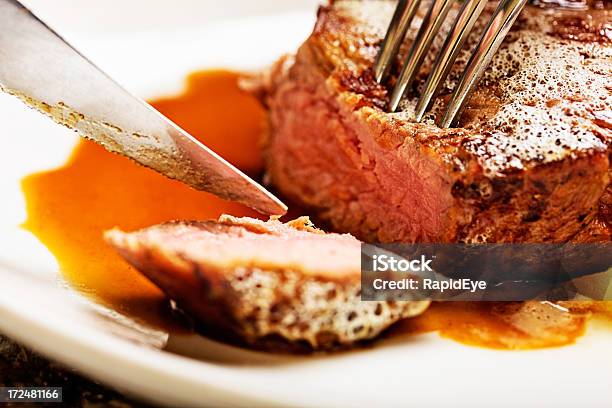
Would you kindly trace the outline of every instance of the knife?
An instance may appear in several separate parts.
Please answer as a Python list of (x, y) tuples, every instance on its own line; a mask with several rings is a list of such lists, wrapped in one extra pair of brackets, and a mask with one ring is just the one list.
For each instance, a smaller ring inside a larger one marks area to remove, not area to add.
[(0, 0), (0, 89), (19, 98), (28, 105), (50, 117), (58, 123), (77, 131), (80, 135), (93, 140), (104, 146), (107, 150), (124, 155), (171, 178), (181, 181), (199, 190), (207, 191), (225, 199), (240, 202), (263, 213), (277, 215), (284, 214), (287, 208), (279, 199), (190, 135), (142, 100), (129, 93), (82, 55), (16, 0)]

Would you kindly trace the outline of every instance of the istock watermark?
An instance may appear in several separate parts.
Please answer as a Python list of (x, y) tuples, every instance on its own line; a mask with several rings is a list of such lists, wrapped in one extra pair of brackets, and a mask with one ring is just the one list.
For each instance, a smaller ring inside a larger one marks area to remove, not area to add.
[(414, 259), (410, 260), (402, 258), (397, 258), (393, 255), (381, 254), (381, 255), (372, 255), (373, 270), (379, 272), (389, 271), (412, 272), (418, 272), (433, 271), (430, 265), (433, 259), (427, 259), (425, 255), (421, 255), (420, 259)]
[(612, 300), (612, 243), (590, 244), (388, 244), (382, 245), (362, 244), (361, 253), (362, 285), (362, 300), (454, 300), (497, 301), (593, 299), (598, 300)]

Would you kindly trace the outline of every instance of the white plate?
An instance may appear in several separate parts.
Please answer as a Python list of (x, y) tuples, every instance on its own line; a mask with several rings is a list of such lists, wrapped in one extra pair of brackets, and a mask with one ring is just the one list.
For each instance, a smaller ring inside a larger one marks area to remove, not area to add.
[[(56, 166), (64, 162), (76, 140), (72, 133), (29, 110), (11, 97), (0, 95), (0, 128), (4, 154), (0, 164), (0, 227), (0, 330), (47, 355), (76, 368), (86, 375), (145, 400), (169, 405), (282, 406), (490, 406), (568, 406), (609, 406), (612, 399), (612, 351), (609, 332), (589, 326), (588, 333), (574, 345), (561, 348), (520, 352), (506, 352), (464, 346), (432, 334), (383, 341), (370, 349), (325, 356), (286, 356), (247, 351), (196, 336), (169, 336), (165, 332), (127, 324), (125, 317), (93, 304), (64, 285), (53, 257), (32, 235), (18, 227), (25, 219), (24, 201), (20, 189), (20, 179), (31, 172)], [(262, 67), (284, 52), (294, 49), (311, 29), (315, 12), (290, 11), (286, 14), (236, 18), (175, 30), (130, 30), (116, 36), (86, 34), (84, 30), (68, 31), (68, 37), (96, 62), (129, 88), (144, 98), (179, 90), (185, 73), (206, 66), (245, 69)], [(238, 7), (252, 3), (232, 1), (226, 7)], [(55, 6), (53, 17), (58, 21), (62, 9)], [(148, 21), (146, 12), (138, 21)]]

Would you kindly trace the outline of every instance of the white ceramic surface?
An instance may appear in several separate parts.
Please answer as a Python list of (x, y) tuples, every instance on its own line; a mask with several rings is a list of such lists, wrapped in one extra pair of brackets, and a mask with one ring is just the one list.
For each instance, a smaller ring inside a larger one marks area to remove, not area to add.
[[(25, 174), (63, 164), (77, 137), (8, 96), (0, 94), (0, 130), (4, 152), (0, 168), (0, 331), (98, 380), (144, 400), (174, 406), (411, 406), (516, 407), (521, 406), (556, 407), (602, 407), (612, 405), (612, 362), (611, 333), (592, 324), (576, 345), (553, 349), (519, 352), (498, 351), (464, 346), (431, 334), (384, 341), (369, 349), (326, 356), (286, 356), (247, 351), (196, 336), (175, 336), (145, 327), (135, 327), (126, 318), (88, 301), (63, 284), (54, 258), (38, 240), (18, 226), (26, 219), (20, 180)], [(219, 2), (181, 1), (148, 3), (144, 1), (106, 1), (117, 13), (94, 13), (89, 9), (79, 9), (84, 4), (109, 9), (95, 2), (29, 0), (28, 4), (45, 16), (79, 48), (131, 90), (145, 98), (177, 91), (185, 74), (196, 68), (217, 67), (252, 69), (264, 66), (283, 52), (293, 50), (310, 31), (314, 17), (313, 2), (282, 3), (283, 14), (266, 14), (273, 2), (265, 1), (259, 11), (248, 1)], [(180, 16), (180, 6), (190, 11), (183, 21)], [(194, 8), (201, 7), (198, 19), (194, 17)], [(151, 21), (160, 22), (162, 29), (151, 26)], [(131, 29), (122, 30), (128, 20)]]

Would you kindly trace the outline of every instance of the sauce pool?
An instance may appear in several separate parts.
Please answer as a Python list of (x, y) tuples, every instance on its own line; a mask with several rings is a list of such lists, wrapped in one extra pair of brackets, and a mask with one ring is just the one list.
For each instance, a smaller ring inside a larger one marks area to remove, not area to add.
[[(210, 194), (197, 191), (179, 182), (171, 180), (124, 157), (110, 153), (96, 143), (82, 139), (77, 145), (67, 163), (61, 168), (30, 175), (21, 182), (26, 201), (27, 218), (24, 227), (35, 235), (56, 257), (63, 276), (71, 285), (105, 305), (154, 325), (172, 325), (173, 320), (168, 318), (169, 311), (168, 304), (162, 292), (123, 260), (102, 238), (103, 232), (116, 226), (128, 231), (175, 219), (211, 219), (225, 213), (241, 216), (258, 216), (255, 212), (239, 204), (224, 201)], [(264, 112), (255, 99), (239, 90), (237, 83), (238, 74), (224, 71), (211, 71), (191, 75), (188, 79), (186, 91), (178, 97), (152, 101), (152, 105), (230, 161), (251, 174), (256, 174), (262, 167), (258, 143), (265, 121)]]
[[(179, 182), (168, 179), (121, 156), (110, 153), (93, 142), (81, 140), (64, 167), (31, 175), (23, 179), (22, 186), (26, 198), (27, 218), (24, 227), (33, 233), (56, 257), (63, 276), (72, 286), (101, 303), (141, 321), (155, 326), (178, 330), (182, 320), (171, 313), (167, 299), (162, 292), (123, 260), (102, 238), (103, 232), (116, 226), (128, 231), (175, 219), (214, 219), (225, 213), (237, 216), (258, 216), (255, 212), (239, 204), (224, 201), (210, 194), (193, 190)], [(587, 306), (575, 313), (534, 301), (530, 308), (520, 303), (503, 304), (450, 302), (433, 304), (422, 316), (399, 323), (387, 335), (410, 335), (437, 330), (441, 335), (467, 344), (506, 349), (550, 347), (570, 343), (583, 333), (592, 308)], [(152, 101), (153, 106), (232, 163), (252, 176), (260, 175), (263, 168), (259, 142), (266, 126), (265, 112), (255, 98), (241, 91), (238, 86), (239, 73), (218, 70), (194, 73), (188, 77), (186, 89), (179, 95)], [(532, 316), (546, 317), (547, 325), (534, 324)]]

